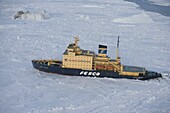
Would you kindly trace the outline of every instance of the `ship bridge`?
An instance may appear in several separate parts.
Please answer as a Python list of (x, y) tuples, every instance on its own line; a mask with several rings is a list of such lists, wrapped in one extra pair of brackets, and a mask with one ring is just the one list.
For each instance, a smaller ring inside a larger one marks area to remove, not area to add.
[(96, 56), (95, 52), (89, 50), (85, 50), (81, 49), (78, 45), (79, 38), (77, 37), (75, 37), (75, 41), (73, 43), (69, 44), (67, 48), (63, 54), (63, 68), (72, 68), (81, 69), (92, 70), (93, 68), (93, 61), (95, 54)]

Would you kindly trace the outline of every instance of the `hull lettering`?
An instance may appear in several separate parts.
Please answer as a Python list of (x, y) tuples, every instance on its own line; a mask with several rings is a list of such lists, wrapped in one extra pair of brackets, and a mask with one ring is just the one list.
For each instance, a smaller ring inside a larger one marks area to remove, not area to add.
[(100, 76), (100, 72), (92, 72), (86, 71), (82, 71), (81, 70), (80, 75), (89, 75), (90, 76), (91, 75), (96, 76)]

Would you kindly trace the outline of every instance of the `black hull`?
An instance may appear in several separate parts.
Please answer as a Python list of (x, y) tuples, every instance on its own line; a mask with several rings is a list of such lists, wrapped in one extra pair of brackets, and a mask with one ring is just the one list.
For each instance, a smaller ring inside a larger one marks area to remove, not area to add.
[(142, 75), (138, 77), (132, 76), (120, 75), (118, 74), (120, 73), (111, 71), (97, 70), (87, 70), (77, 69), (67, 68), (63, 68), (62, 69), (61, 64), (56, 64), (48, 65), (44, 63), (38, 62), (40, 61), (33, 60), (32, 63), (34, 68), (44, 72), (53, 73), (64, 75), (75, 76), (80, 76), (95, 77), (99, 77), (104, 78), (102, 77), (113, 78), (122, 78), (133, 79), (146, 80), (155, 78), (162, 77), (161, 74), (160, 74), (153, 72), (149, 72), (145, 75)]

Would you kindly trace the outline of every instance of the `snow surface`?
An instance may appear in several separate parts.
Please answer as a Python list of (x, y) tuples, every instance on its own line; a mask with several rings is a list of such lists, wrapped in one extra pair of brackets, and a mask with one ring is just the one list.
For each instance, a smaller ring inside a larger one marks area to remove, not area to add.
[[(49, 0), (1, 0), (0, 3), (0, 59), (0, 113), (169, 113), (170, 109), (170, 80), (169, 76), (170, 70), (170, 18), (156, 13), (146, 12), (138, 8), (136, 4), (119, 0)], [(80, 41), (79, 45), (83, 48), (92, 50), (96, 52), (99, 44), (108, 44), (108, 55), (113, 58), (115, 58), (115, 52), (117, 36), (120, 36), (120, 54), (122, 63), (126, 65), (133, 65), (145, 67), (150, 70), (162, 72), (164, 79), (144, 81), (123, 79), (92, 78), (80, 77), (73, 77), (51, 74), (38, 71), (33, 68), (31, 62), (32, 59), (48, 59), (53, 58), (62, 59), (62, 54), (68, 44), (73, 41), (73, 36), (78, 36), (80, 36)], [(12, 19), (16, 12), (21, 11), (39, 12), (46, 10), (51, 17), (50, 19), (38, 21), (30, 19), (24, 20)]]
[(167, 6), (170, 6), (170, 0), (149, 0), (149, 1), (154, 3), (155, 4)]
[(133, 23), (153, 23), (153, 22), (152, 18), (148, 17), (150, 16), (148, 15), (144, 12), (140, 14), (136, 14), (134, 15), (129, 17), (119, 18), (114, 19), (113, 22), (118, 23), (130, 23), (128, 24)]

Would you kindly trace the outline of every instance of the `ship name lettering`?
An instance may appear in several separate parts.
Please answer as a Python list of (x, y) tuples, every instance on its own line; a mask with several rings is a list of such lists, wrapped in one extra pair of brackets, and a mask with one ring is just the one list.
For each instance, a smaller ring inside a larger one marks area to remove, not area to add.
[(91, 72), (87, 71), (82, 71), (81, 70), (80, 75), (88, 75), (99, 76), (100, 74), (100, 72), (93, 72), (89, 71)]

